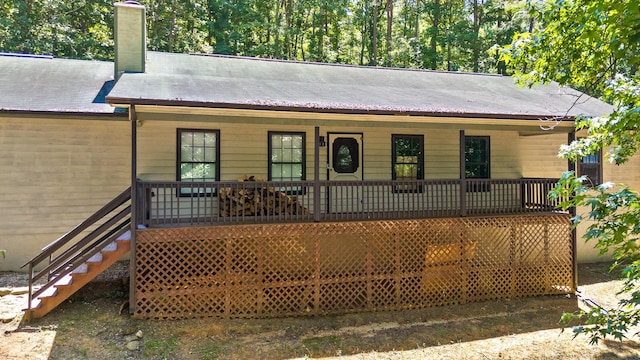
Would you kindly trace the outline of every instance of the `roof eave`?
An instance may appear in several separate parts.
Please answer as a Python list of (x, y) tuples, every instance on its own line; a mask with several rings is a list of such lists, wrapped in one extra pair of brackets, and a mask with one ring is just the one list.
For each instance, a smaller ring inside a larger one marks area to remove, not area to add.
[(119, 120), (128, 118), (128, 114), (125, 112), (102, 112), (80, 111), (54, 111), (32, 110), (1, 109), (0, 109), (0, 116), (6, 117), (10, 116), (15, 117), (17, 116), (22, 117), (47, 118), (55, 117), (56, 118), (64, 118), (83, 119), (87, 118), (96, 119), (102, 119)]
[(336, 108), (309, 107), (285, 105), (270, 105), (246, 103), (241, 104), (212, 102), (207, 102), (176, 100), (136, 99), (117, 97), (107, 97), (106, 102), (115, 107), (128, 107), (132, 105), (157, 106), (185, 107), (202, 108), (234, 109), (243, 110), (258, 110), (319, 113), (334, 114), (382, 115), (389, 116), (416, 116), (466, 118), (491, 119), (530, 120), (551, 120), (565, 122), (574, 122), (576, 117), (563, 115), (543, 114), (536, 115), (528, 114), (484, 113), (476, 113), (444, 111), (437, 112), (433, 111), (407, 110), (397, 109), (368, 109)]

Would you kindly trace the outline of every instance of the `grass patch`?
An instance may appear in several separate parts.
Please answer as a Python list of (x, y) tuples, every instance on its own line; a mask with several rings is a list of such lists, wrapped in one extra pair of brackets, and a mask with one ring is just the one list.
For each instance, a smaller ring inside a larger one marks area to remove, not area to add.
[(311, 357), (320, 356), (327, 356), (339, 354), (341, 353), (341, 346), (342, 342), (341, 338), (335, 335), (331, 335), (329, 336), (315, 337), (303, 339), (301, 342), (307, 353), (306, 355)]
[(178, 346), (178, 339), (174, 337), (170, 337), (165, 339), (154, 339), (146, 341), (144, 347), (144, 356), (158, 356), (163, 359), (171, 358), (175, 358), (175, 353)]
[(215, 341), (211, 341), (200, 348), (199, 352), (201, 360), (211, 360), (220, 358), (224, 353), (224, 347), (226, 346), (226, 342)]

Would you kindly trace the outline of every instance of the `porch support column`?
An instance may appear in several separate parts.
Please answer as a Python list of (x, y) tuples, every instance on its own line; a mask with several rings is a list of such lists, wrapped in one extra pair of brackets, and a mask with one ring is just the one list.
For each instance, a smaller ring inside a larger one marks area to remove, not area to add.
[(133, 314), (135, 310), (135, 297), (136, 261), (136, 246), (137, 214), (137, 116), (134, 104), (131, 104), (129, 110), (129, 115), (131, 127), (131, 203), (130, 242), (130, 264), (129, 269), (130, 273), (129, 290), (129, 310), (130, 314)]
[(466, 172), (465, 149), (465, 131), (460, 129), (459, 136), (459, 157), (460, 179), (460, 216), (466, 216)]
[(320, 221), (320, 185), (319, 181), (320, 181), (319, 175), (320, 171), (320, 157), (319, 153), (320, 149), (320, 130), (319, 126), (316, 126), (314, 132), (314, 184), (313, 186), (314, 190), (314, 194), (313, 198), (314, 202), (313, 208), (314, 216), (314, 221), (316, 222)]
[[(572, 227), (571, 236), (571, 244), (573, 256), (572, 258), (573, 272), (573, 279), (572, 277), (573, 285), (573, 289), (577, 291), (578, 281), (578, 267), (577, 256), (578, 258), (577, 249), (577, 232), (575, 227)], [(568, 171), (573, 171), (575, 174), (576, 168), (576, 163), (568, 159)], [(571, 144), (575, 139), (575, 131), (573, 131), (568, 133), (568, 144)], [(569, 208), (570, 215), (572, 218), (576, 216), (576, 207)]]

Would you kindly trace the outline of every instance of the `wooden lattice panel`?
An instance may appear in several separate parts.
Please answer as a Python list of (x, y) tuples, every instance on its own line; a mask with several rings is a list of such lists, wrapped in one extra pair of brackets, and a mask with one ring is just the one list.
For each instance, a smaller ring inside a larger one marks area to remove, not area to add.
[(139, 317), (168, 319), (198, 317), (243, 318), (312, 315), (416, 308), (522, 296), (569, 293), (573, 291), (573, 278), (571, 228), (567, 214), (545, 215), (325, 223), (242, 225), (192, 228), (148, 229), (138, 231), (136, 243), (135, 315)]

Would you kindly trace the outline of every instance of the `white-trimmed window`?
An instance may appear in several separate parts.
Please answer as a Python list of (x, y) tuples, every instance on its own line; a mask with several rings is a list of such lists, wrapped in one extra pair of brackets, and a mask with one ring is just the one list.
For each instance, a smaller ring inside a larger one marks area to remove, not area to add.
[(268, 151), (269, 155), (268, 164), (268, 177), (270, 181), (300, 181), (306, 179), (305, 158), (306, 158), (305, 133), (301, 132), (276, 132), (272, 131), (268, 133)]
[[(408, 135), (392, 134), (392, 180), (419, 180), (424, 179), (424, 135)], [(419, 192), (422, 188), (411, 185), (395, 186), (395, 191), (400, 192)]]
[[(185, 129), (177, 129), (177, 180), (181, 182), (214, 182), (219, 180), (220, 173), (219, 152), (220, 154), (219, 138), (220, 134), (219, 130)], [(202, 194), (211, 195), (216, 191), (213, 187), (203, 187), (199, 188), (181, 188), (180, 193), (181, 196), (188, 196), (196, 194)]]

